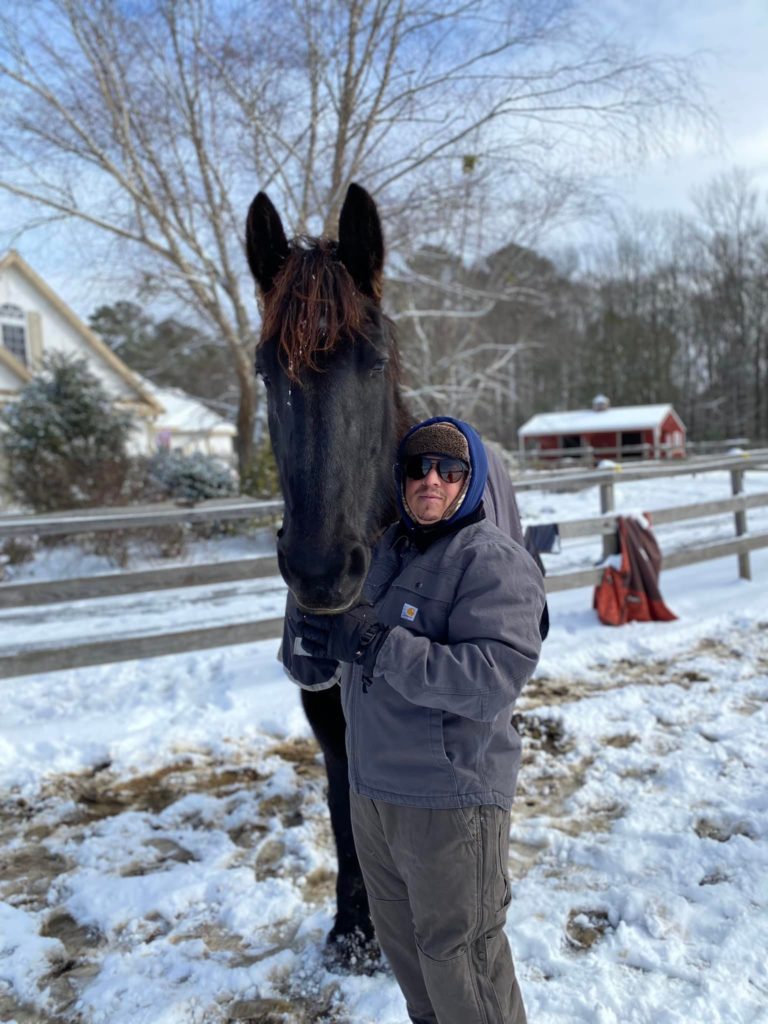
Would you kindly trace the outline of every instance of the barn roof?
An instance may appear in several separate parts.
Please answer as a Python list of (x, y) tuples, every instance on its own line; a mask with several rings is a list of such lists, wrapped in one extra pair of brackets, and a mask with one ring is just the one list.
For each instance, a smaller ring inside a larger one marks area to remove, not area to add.
[(601, 411), (586, 409), (538, 414), (529, 419), (517, 432), (520, 437), (549, 435), (580, 434), (651, 429), (657, 427), (669, 413), (674, 411), (670, 404), (657, 404), (607, 408)]

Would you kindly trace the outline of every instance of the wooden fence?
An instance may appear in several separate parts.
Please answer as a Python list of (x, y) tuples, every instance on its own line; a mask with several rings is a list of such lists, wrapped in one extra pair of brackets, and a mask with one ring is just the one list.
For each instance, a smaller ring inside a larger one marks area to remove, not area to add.
[[(614, 491), (616, 482), (724, 471), (730, 474), (732, 496), (712, 501), (652, 510), (654, 528), (673, 523), (727, 514), (734, 516), (734, 536), (665, 555), (665, 570), (727, 556), (737, 556), (741, 578), (751, 578), (750, 552), (768, 545), (768, 533), (748, 533), (747, 524), (748, 510), (768, 506), (768, 492), (744, 494), (744, 475), (751, 469), (768, 468), (768, 449), (735, 456), (616, 467), (587, 472), (570, 470), (527, 474), (516, 482), (517, 491), (540, 490), (559, 492), (598, 486), (600, 498), (600, 515), (557, 523), (562, 540), (602, 535), (604, 556), (615, 550), (616, 522)], [(0, 678), (246, 643), (281, 636), (283, 619), (279, 618), (74, 644), (64, 647), (51, 643), (0, 655)], [(79, 600), (255, 579), (277, 575), (277, 559), (273, 556), (216, 563), (124, 572), (64, 580), (0, 584), (0, 608), (32, 607)], [(132, 508), (94, 510), (38, 516), (0, 516), (0, 538), (26, 535), (49, 536), (75, 535), (115, 529), (132, 530), (172, 524), (236, 520), (265, 520), (279, 515), (282, 503), (223, 498), (186, 508), (170, 504)], [(603, 570), (598, 566), (548, 575), (546, 582), (548, 593), (598, 584)]]

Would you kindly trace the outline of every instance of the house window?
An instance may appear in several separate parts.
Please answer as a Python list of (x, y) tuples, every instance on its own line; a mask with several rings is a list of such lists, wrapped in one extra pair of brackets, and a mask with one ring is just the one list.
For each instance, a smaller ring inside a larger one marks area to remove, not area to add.
[(0, 330), (3, 346), (23, 364), (27, 365), (25, 316), (23, 310), (14, 304), (7, 303), (0, 306)]

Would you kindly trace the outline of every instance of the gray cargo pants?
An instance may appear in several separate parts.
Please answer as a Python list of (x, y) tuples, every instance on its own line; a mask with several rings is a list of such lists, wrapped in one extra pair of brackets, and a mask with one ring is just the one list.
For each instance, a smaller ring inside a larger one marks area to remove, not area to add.
[(509, 945), (503, 930), (510, 893), (507, 871), (509, 840), (509, 812), (493, 806), (438, 810), (389, 804), (350, 793), (353, 830), (377, 936), (406, 1000), (409, 1017), (414, 1024), (527, 1024)]

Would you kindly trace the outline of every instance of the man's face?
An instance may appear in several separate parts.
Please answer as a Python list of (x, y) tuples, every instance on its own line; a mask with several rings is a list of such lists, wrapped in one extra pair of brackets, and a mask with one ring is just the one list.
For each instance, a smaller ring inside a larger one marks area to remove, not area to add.
[[(450, 483), (443, 480), (438, 473), (436, 466), (432, 465), (428, 474), (423, 479), (412, 479), (406, 475), (404, 489), (405, 500), (415, 519), (420, 525), (432, 524), (441, 520), (463, 489), (466, 477), (462, 478), (455, 483)], [(430, 455), (429, 458), (440, 459), (441, 455)]]

